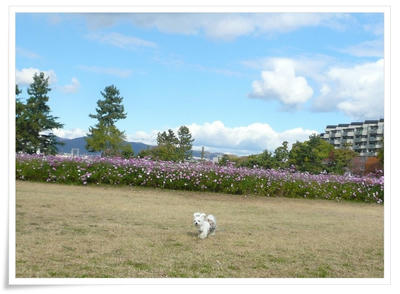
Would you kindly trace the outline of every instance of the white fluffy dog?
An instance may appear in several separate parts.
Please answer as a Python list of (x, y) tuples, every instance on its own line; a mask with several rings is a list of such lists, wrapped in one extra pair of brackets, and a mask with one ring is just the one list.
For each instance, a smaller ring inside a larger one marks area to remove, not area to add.
[(212, 215), (208, 215), (208, 216), (204, 213), (197, 212), (193, 214), (194, 221), (194, 225), (198, 228), (199, 234), (199, 238), (202, 239), (206, 238), (209, 235), (213, 235), (215, 234), (216, 226), (216, 220), (214, 216)]

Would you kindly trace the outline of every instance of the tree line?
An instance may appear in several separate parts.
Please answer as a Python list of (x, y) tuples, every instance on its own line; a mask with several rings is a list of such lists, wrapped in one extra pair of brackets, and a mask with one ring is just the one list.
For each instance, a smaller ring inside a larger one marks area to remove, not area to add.
[[(53, 129), (61, 128), (65, 125), (57, 121), (58, 117), (50, 115), (50, 108), (48, 104), (49, 98), (48, 94), (52, 90), (49, 86), (49, 77), (45, 77), (44, 72), (34, 74), (33, 81), (29, 86), (27, 90), (28, 97), (24, 103), (21, 97), (22, 92), (16, 84), (16, 151), (32, 154), (39, 152), (45, 154), (57, 154), (57, 145), (61, 144), (53, 133)], [(134, 152), (131, 145), (126, 140), (126, 136), (124, 131), (120, 131), (116, 126), (116, 122), (127, 117), (123, 104), (123, 98), (116, 86), (113, 85), (105, 87), (100, 93), (102, 97), (97, 101), (96, 114), (89, 114), (89, 117), (98, 120), (94, 126), (89, 127), (89, 132), (85, 138), (86, 142), (86, 149), (90, 152), (100, 152), (102, 156), (121, 156), (127, 158), (134, 156)], [(191, 154), (192, 144), (194, 140), (189, 130), (186, 126), (180, 126), (177, 137), (171, 129), (166, 132), (158, 133), (157, 140), (157, 147), (142, 151), (139, 156), (143, 157), (146, 156), (162, 160), (172, 160), (177, 161), (191, 158)]]
[(333, 145), (324, 140), (317, 135), (311, 135), (307, 141), (294, 143), (290, 151), (286, 140), (273, 152), (266, 150), (263, 153), (240, 157), (231, 155), (225, 155), (219, 160), (220, 164), (225, 165), (231, 162), (240, 167), (250, 167), (248, 168), (259, 167), (269, 169), (287, 169), (293, 167), (298, 171), (314, 173), (320, 173), (324, 171), (331, 173), (342, 174), (350, 169), (352, 160), (359, 154), (349, 148), (335, 149)]

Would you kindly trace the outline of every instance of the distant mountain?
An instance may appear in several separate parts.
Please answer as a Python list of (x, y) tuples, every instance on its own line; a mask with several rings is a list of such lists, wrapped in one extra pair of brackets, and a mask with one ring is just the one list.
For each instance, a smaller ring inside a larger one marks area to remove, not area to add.
[[(58, 142), (61, 142), (65, 144), (63, 145), (57, 145), (58, 153), (62, 154), (65, 153), (70, 153), (73, 148), (79, 149), (79, 154), (82, 155), (98, 155), (101, 153), (97, 152), (90, 152), (85, 148), (86, 144), (86, 142), (85, 137), (81, 137), (72, 139), (69, 139), (57, 137)], [(132, 150), (133, 149), (135, 154), (137, 154), (141, 151), (152, 147), (151, 145), (143, 144), (145, 143), (135, 142), (127, 142), (132, 146)]]
[[(79, 155), (100, 155), (100, 152), (90, 152), (85, 148), (86, 144), (85, 137), (81, 137), (72, 139), (68, 139), (59, 137), (57, 137), (57, 141), (65, 144), (63, 145), (57, 145), (58, 153), (60, 154), (67, 153), (71, 153), (72, 148), (79, 149)], [(141, 151), (155, 146), (145, 144), (140, 142), (127, 142), (131, 145), (135, 155)], [(222, 153), (205, 152), (205, 159), (211, 159), (219, 155), (224, 154)], [(192, 153), (193, 157), (201, 157), (201, 150), (193, 150)]]

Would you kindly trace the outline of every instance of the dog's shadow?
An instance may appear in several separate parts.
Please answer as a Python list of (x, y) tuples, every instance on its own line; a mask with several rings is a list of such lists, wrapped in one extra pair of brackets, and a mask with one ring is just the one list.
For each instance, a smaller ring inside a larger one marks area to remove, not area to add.
[(185, 233), (189, 236), (193, 237), (197, 237), (198, 235), (198, 233), (192, 231), (190, 232)]

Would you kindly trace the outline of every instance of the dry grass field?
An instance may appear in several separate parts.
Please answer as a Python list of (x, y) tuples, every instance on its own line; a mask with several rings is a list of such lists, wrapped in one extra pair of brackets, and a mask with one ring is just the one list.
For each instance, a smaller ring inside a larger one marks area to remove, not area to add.
[[(181, 277), (221, 278), (226, 277), (292, 277), (305, 278), (334, 277), (347, 278), (360, 277), (383, 278), (383, 206), (374, 204), (281, 198), (250, 197), (208, 193), (201, 193), (133, 187), (116, 187), (74, 186), (16, 181), (16, 278), (41, 277), (94, 277), (98, 278)], [(192, 215), (196, 210), (214, 214), (218, 222), (217, 234), (204, 240), (197, 240), (196, 230), (192, 223)]]

